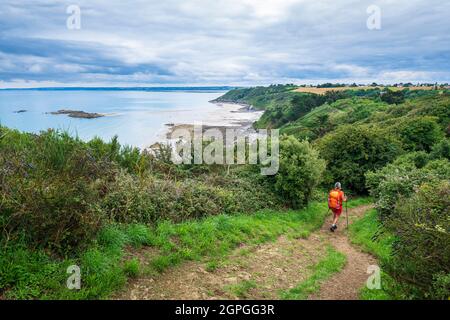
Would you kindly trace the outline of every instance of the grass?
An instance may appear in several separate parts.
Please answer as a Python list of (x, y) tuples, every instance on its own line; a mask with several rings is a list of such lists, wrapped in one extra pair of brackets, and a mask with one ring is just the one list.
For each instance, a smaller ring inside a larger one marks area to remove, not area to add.
[[(136, 224), (125, 225), (113, 224), (102, 229), (93, 245), (73, 258), (59, 259), (53, 258), (41, 250), (31, 250), (22, 245), (11, 246), (0, 252), (0, 288), (4, 289), (0, 294), (9, 299), (102, 299), (107, 298), (126, 283), (127, 279), (146, 272), (162, 272), (167, 268), (188, 260), (198, 260), (208, 256), (211, 260), (209, 269), (214, 270), (234, 248), (241, 244), (256, 244), (274, 240), (282, 234), (297, 234), (308, 235), (322, 225), (327, 212), (325, 203), (311, 203), (308, 208), (302, 210), (277, 212), (273, 211), (264, 211), (249, 215), (225, 215), (211, 216), (204, 219), (176, 224), (168, 221), (160, 223), (153, 227)], [(144, 246), (154, 247), (159, 253), (151, 259), (149, 270), (141, 269), (138, 260), (132, 259), (128, 261), (124, 259), (128, 245), (137, 248)], [(70, 275), (65, 272), (70, 265), (78, 265), (81, 270), (81, 290), (70, 290), (66, 288), (66, 280)]]
[(126, 274), (128, 276), (132, 278), (136, 278), (139, 274), (140, 265), (138, 259), (134, 258), (133, 259), (125, 261), (124, 266), (124, 271)]
[(160, 223), (152, 232), (152, 245), (160, 249), (160, 254), (152, 260), (151, 265), (156, 271), (161, 272), (167, 268), (186, 260), (198, 260), (204, 257), (209, 257), (212, 261), (209, 269), (215, 269), (218, 261), (222, 260), (231, 250), (244, 243), (250, 245), (273, 241), (282, 234), (307, 236), (322, 225), (327, 212), (325, 203), (312, 203), (309, 207), (302, 210), (281, 212), (267, 211), (262, 211), (252, 215), (223, 215), (208, 217), (202, 220), (190, 221), (178, 224), (167, 222)]
[(295, 287), (289, 290), (283, 291), (279, 294), (281, 299), (290, 300), (303, 300), (308, 298), (312, 294), (318, 292), (322, 283), (343, 268), (346, 262), (346, 256), (330, 246), (327, 249), (327, 254), (325, 258), (315, 265), (311, 267), (312, 273), (307, 279), (301, 282)]
[(349, 209), (352, 208), (358, 207), (364, 205), (368, 205), (372, 203), (373, 203), (373, 199), (370, 197), (359, 197), (355, 198), (349, 198), (348, 203), (347, 201), (347, 206)]
[[(75, 258), (59, 259), (51, 258), (42, 250), (33, 251), (20, 244), (8, 247), (0, 253), (0, 288), (5, 288), (4, 297), (8, 299), (98, 299), (107, 298), (111, 293), (120, 288), (126, 283), (127, 277), (136, 276), (139, 272), (139, 266), (137, 260), (123, 261), (125, 247), (130, 245), (136, 247), (149, 244), (150, 234), (149, 229), (139, 225), (110, 225), (102, 230), (99, 234), (95, 244)], [(69, 290), (66, 286), (66, 280), (70, 275), (65, 272), (70, 265), (78, 265), (81, 270), (81, 290)]]
[[(128, 278), (137, 276), (143, 273), (156, 273), (188, 260), (200, 260), (206, 258), (210, 260), (207, 268), (212, 271), (218, 268), (232, 250), (242, 244), (254, 245), (275, 240), (282, 234), (294, 237), (306, 237), (322, 226), (327, 213), (326, 203), (313, 202), (308, 207), (301, 210), (277, 211), (263, 211), (250, 215), (224, 215), (212, 216), (199, 220), (194, 220), (176, 224), (168, 221), (158, 223), (154, 228), (139, 224), (112, 224), (102, 229), (93, 245), (73, 258), (59, 259), (53, 258), (41, 250), (31, 250), (22, 245), (11, 246), (0, 253), (0, 288), (4, 288), (3, 297), (11, 299), (106, 299), (125, 284)], [(154, 248), (158, 253), (152, 256), (149, 267), (142, 268), (137, 259), (125, 260), (126, 250), (129, 246), (137, 248), (146, 246)], [(70, 290), (66, 288), (66, 280), (70, 275), (65, 272), (70, 265), (78, 265), (81, 269), (81, 290)], [(349, 208), (367, 203), (369, 199), (361, 198), (349, 202)]]
[(350, 236), (351, 242), (360, 246), (361, 246), (364, 251), (372, 254), (382, 261), (386, 261), (390, 258), (391, 252), (391, 247), (394, 240), (393, 236), (383, 231), (380, 227), (380, 223), (378, 219), (378, 215), (376, 209), (371, 209), (361, 218), (356, 221), (349, 226)]
[[(394, 240), (394, 236), (383, 230), (380, 224), (377, 211), (374, 209), (367, 211), (364, 216), (353, 223), (349, 227), (350, 232), (349, 235), (351, 242), (360, 246), (362, 250), (371, 254), (378, 258), (381, 264), (388, 262), (391, 256), (392, 246)], [(381, 289), (368, 289), (365, 285), (360, 291), (360, 299), (365, 300), (383, 300), (400, 299), (404, 298), (401, 292), (399, 285), (386, 273), (381, 270)]]
[(227, 291), (240, 298), (247, 298), (250, 290), (256, 288), (257, 286), (256, 282), (253, 280), (244, 280), (236, 284), (226, 286), (225, 289)]

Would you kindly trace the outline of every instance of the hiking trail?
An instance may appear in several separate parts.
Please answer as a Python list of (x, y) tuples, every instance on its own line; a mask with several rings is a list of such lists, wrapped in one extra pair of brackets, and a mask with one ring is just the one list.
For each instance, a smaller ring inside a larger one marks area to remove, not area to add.
[[(342, 270), (321, 283), (318, 291), (308, 297), (308, 299), (332, 299), (341, 300), (358, 299), (358, 294), (368, 278), (367, 267), (377, 263), (376, 259), (350, 243), (345, 226), (345, 213), (342, 214), (338, 230), (333, 233), (329, 231), (331, 216), (327, 218), (321, 229), (314, 232), (306, 239), (298, 239), (282, 235), (276, 241), (257, 245), (243, 245), (237, 248), (214, 268), (209, 268), (206, 261), (189, 261), (168, 269), (162, 273), (130, 280), (124, 289), (112, 297), (116, 299), (232, 299), (279, 299), (281, 291), (292, 289), (300, 282), (308, 278), (313, 272), (312, 267), (322, 259), (326, 253), (326, 248), (330, 245), (347, 257), (347, 261)], [(364, 205), (348, 210), (350, 223), (364, 214), (373, 205)]]

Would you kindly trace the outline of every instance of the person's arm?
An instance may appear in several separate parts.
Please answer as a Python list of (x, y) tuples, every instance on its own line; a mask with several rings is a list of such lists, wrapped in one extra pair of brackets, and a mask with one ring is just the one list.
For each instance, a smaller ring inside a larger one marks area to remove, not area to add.
[(347, 197), (345, 195), (343, 191), (342, 192), (341, 196), (342, 194), (342, 198), (343, 202), (346, 202), (347, 201)]

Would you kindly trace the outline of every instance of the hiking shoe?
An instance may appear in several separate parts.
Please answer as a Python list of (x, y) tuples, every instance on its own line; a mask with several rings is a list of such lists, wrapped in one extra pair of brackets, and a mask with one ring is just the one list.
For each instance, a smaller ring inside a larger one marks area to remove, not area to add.
[(336, 231), (335, 230), (335, 229), (332, 225), (330, 228), (331, 233), (332, 232)]

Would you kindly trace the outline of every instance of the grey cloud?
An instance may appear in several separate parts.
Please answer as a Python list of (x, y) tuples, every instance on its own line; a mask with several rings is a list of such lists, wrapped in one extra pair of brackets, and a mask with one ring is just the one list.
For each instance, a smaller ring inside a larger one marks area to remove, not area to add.
[[(59, 2), (40, 0), (18, 2), (6, 0), (0, 9), (0, 81), (6, 82), (20, 79), (70, 84), (71, 79), (88, 83), (93, 82), (107, 85), (124, 84), (244, 84), (328, 80), (357, 81), (387, 81), (410, 77), (409, 81), (448, 81), (450, 73), (449, 22), (450, 4), (441, 1), (411, 0), (332, 1), (320, 0), (227, 0), (207, 1), (195, 0), (139, 1), (78, 1), (82, 12), (82, 30), (68, 30), (65, 26), (67, 15), (65, 9), (72, 1)], [(373, 3), (382, 9), (382, 30), (371, 31), (366, 28), (366, 8)]]

